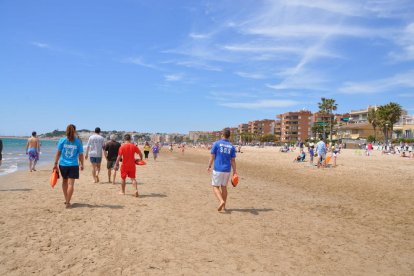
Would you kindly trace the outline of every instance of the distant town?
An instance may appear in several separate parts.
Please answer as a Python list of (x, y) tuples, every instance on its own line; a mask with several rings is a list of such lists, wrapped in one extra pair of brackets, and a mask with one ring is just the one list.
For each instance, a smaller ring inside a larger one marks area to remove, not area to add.
[[(238, 144), (257, 144), (270, 143), (275, 144), (304, 142), (317, 139), (322, 136), (330, 141), (353, 142), (379, 141), (386, 142), (394, 139), (405, 140), (409, 142), (414, 141), (414, 116), (409, 114), (398, 104), (392, 103), (382, 106), (371, 105), (364, 109), (352, 110), (343, 114), (333, 113), (337, 108), (336, 100), (322, 98), (319, 104), (319, 112), (312, 112), (308, 110), (293, 111), (276, 115), (274, 119), (267, 119), (255, 120), (240, 124), (235, 127), (222, 127), (231, 129), (231, 142)], [(103, 136), (109, 138), (113, 133), (117, 140), (122, 140), (124, 133), (130, 133), (135, 142), (141, 143), (148, 141), (166, 143), (210, 143), (220, 138), (222, 130), (208, 131), (191, 131), (187, 134), (173, 133), (143, 133), (131, 131), (101, 131)], [(41, 138), (54, 139), (65, 136), (65, 131), (56, 130), (52, 132), (40, 135)], [(77, 132), (81, 140), (86, 140), (94, 131), (82, 129)]]

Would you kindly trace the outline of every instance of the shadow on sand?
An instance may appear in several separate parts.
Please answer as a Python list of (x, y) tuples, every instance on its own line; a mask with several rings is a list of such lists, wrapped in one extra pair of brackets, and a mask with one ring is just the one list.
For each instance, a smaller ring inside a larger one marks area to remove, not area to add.
[(273, 211), (273, 209), (267, 208), (260, 209), (254, 208), (235, 209), (234, 208), (232, 209), (226, 209), (226, 213), (239, 212), (250, 213), (254, 215), (258, 215), (262, 212), (266, 212)]
[(121, 205), (110, 205), (106, 204), (102, 205), (95, 205), (84, 203), (72, 203), (71, 206), (71, 208), (101, 208), (118, 209), (122, 209), (125, 207)]
[(141, 195), (140, 193), (139, 198), (152, 198), (150, 197), (159, 198), (164, 198), (168, 196), (164, 194), (160, 194), (153, 193), (149, 194), (145, 194)]
[(15, 191), (20, 192), (18, 191), (28, 192), (26, 191), (31, 191), (32, 189), (27, 188), (23, 188), (19, 189), (17, 188), (15, 189), (1, 189), (0, 192)]

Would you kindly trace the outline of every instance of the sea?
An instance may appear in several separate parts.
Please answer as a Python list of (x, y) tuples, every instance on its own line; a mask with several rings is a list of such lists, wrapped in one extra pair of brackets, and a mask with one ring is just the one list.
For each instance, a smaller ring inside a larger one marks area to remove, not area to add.
[[(2, 163), (0, 167), (0, 177), (8, 174), (13, 173), (19, 170), (29, 170), (28, 160), (28, 156), (26, 154), (26, 147), (27, 139), (13, 138), (0, 138), (3, 142), (3, 149), (2, 153), (3, 157)], [(57, 147), (57, 141), (53, 140), (40, 140), (41, 145), (40, 152), (40, 158), (38, 162), (36, 167), (39, 168), (43, 165), (51, 164), (53, 161), (56, 153)]]

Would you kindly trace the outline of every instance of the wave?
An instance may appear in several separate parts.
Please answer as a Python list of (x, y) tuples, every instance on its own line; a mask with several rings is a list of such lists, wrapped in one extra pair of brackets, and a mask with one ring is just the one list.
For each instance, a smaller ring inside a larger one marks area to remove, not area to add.
[(7, 168), (0, 167), (0, 176), (5, 175), (16, 172), (18, 169), (18, 168), (17, 164), (13, 164), (11, 165)]

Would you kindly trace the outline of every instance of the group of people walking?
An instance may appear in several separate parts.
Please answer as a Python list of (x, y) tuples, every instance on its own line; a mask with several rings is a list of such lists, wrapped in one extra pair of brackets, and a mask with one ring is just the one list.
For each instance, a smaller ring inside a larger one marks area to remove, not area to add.
[[(94, 134), (89, 137), (85, 154), (81, 140), (76, 136), (76, 128), (72, 123), (66, 127), (66, 137), (60, 139), (57, 146), (57, 150), (54, 163), (54, 169), (59, 169), (62, 179), (62, 186), (66, 208), (71, 208), (71, 200), (74, 190), (75, 179), (79, 179), (79, 171), (84, 169), (84, 160), (90, 159), (92, 166), (92, 174), (94, 183), (98, 183), (102, 159), (104, 156), (107, 161), (108, 177), (108, 182), (115, 183), (116, 173), (120, 167), (121, 180), (122, 178), (120, 194), (124, 195), (126, 186), (126, 178), (131, 178), (134, 196), (139, 196), (136, 178), (136, 161), (135, 156), (138, 155), (141, 160), (148, 157), (149, 152), (151, 148), (155, 161), (161, 148), (157, 142), (152, 148), (147, 141), (144, 146), (144, 157), (140, 149), (132, 142), (132, 138), (130, 134), (125, 134), (123, 144), (118, 143), (114, 135), (110, 135), (110, 141), (105, 143), (105, 138), (100, 135), (101, 129), (97, 127)], [(229, 141), (230, 131), (226, 128), (222, 134), (222, 139), (214, 143), (212, 148), (207, 170), (211, 171), (214, 162), (214, 168), (212, 172), (212, 181), (213, 191), (219, 202), (218, 211), (225, 210), (227, 198), (227, 184), (230, 178), (231, 171), (236, 175), (236, 149)], [(113, 169), (113, 175), (111, 175)]]

